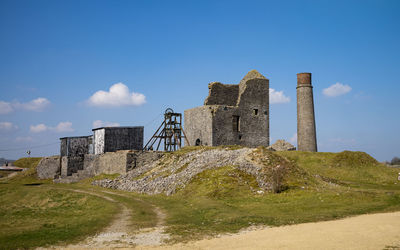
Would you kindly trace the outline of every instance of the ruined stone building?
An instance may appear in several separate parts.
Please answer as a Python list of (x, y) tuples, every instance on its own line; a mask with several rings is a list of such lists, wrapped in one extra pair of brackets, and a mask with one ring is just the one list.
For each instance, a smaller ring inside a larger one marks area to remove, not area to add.
[(269, 145), (269, 80), (255, 70), (251, 70), (238, 84), (223, 84), (219, 82), (213, 82), (209, 84), (209, 95), (205, 101), (204, 106), (198, 107), (184, 111), (184, 118), (185, 132), (190, 145), (206, 145), (210, 146), (227, 145), (241, 145), (251, 147)]

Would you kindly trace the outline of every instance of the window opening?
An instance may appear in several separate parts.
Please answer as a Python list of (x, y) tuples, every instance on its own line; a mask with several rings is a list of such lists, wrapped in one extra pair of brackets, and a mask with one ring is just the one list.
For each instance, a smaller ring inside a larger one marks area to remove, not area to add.
[(236, 116), (234, 115), (232, 119), (233, 131), (236, 132), (240, 132), (240, 116)]

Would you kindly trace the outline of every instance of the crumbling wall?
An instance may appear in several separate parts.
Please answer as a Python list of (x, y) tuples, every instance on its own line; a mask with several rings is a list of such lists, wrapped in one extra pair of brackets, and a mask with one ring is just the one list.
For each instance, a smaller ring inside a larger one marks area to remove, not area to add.
[(204, 103), (204, 105), (220, 105), (235, 106), (237, 101), (239, 90), (239, 85), (223, 84), (219, 82), (214, 82), (209, 84), (208, 89), (209, 87), (209, 95), (206, 99)]
[(60, 174), (60, 156), (51, 156), (49, 157), (43, 157), (37, 166), (37, 175), (39, 179), (53, 179), (56, 175)]

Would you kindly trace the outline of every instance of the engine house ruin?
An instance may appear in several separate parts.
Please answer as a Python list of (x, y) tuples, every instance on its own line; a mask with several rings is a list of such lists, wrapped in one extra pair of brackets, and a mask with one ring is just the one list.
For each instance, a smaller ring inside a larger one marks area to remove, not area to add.
[(213, 82), (209, 84), (209, 94), (204, 103), (204, 106), (194, 108), (184, 111), (184, 118), (185, 132), (190, 145), (203, 145), (207, 146), (230, 145), (239, 145), (251, 147), (262, 146), (269, 146), (270, 135), (269, 134), (269, 80), (257, 71), (252, 69), (238, 84), (223, 84), (219, 82)]

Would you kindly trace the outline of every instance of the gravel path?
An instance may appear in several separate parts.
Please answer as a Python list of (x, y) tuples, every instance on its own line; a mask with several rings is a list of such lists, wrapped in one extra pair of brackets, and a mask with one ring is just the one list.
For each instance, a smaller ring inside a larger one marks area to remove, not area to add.
[[(82, 190), (77, 190), (69, 189), (67, 190), (97, 196), (112, 202), (117, 202), (121, 208), (119, 213), (109, 226), (100, 233), (94, 236), (88, 237), (83, 241), (78, 243), (65, 246), (55, 246), (50, 248), (55, 249), (101, 249), (124, 248), (132, 248), (138, 246), (158, 246), (162, 244), (164, 240), (168, 239), (169, 235), (164, 232), (164, 227), (165, 215), (160, 208), (153, 206), (154, 211), (157, 215), (158, 221), (156, 227), (143, 229), (139, 231), (133, 232), (130, 227), (130, 219), (132, 215), (131, 210), (123, 204), (104, 194), (91, 192)], [(107, 191), (101, 191), (105, 193), (132, 198), (128, 196)]]
[(225, 235), (218, 238), (209, 239), (169, 246), (153, 247), (140, 247), (140, 249), (358, 249), (362, 250), (375, 249), (400, 249), (400, 212), (392, 213), (368, 214), (338, 220), (294, 225), (270, 228), (264, 228), (251, 231), (246, 231), (232, 235)]

